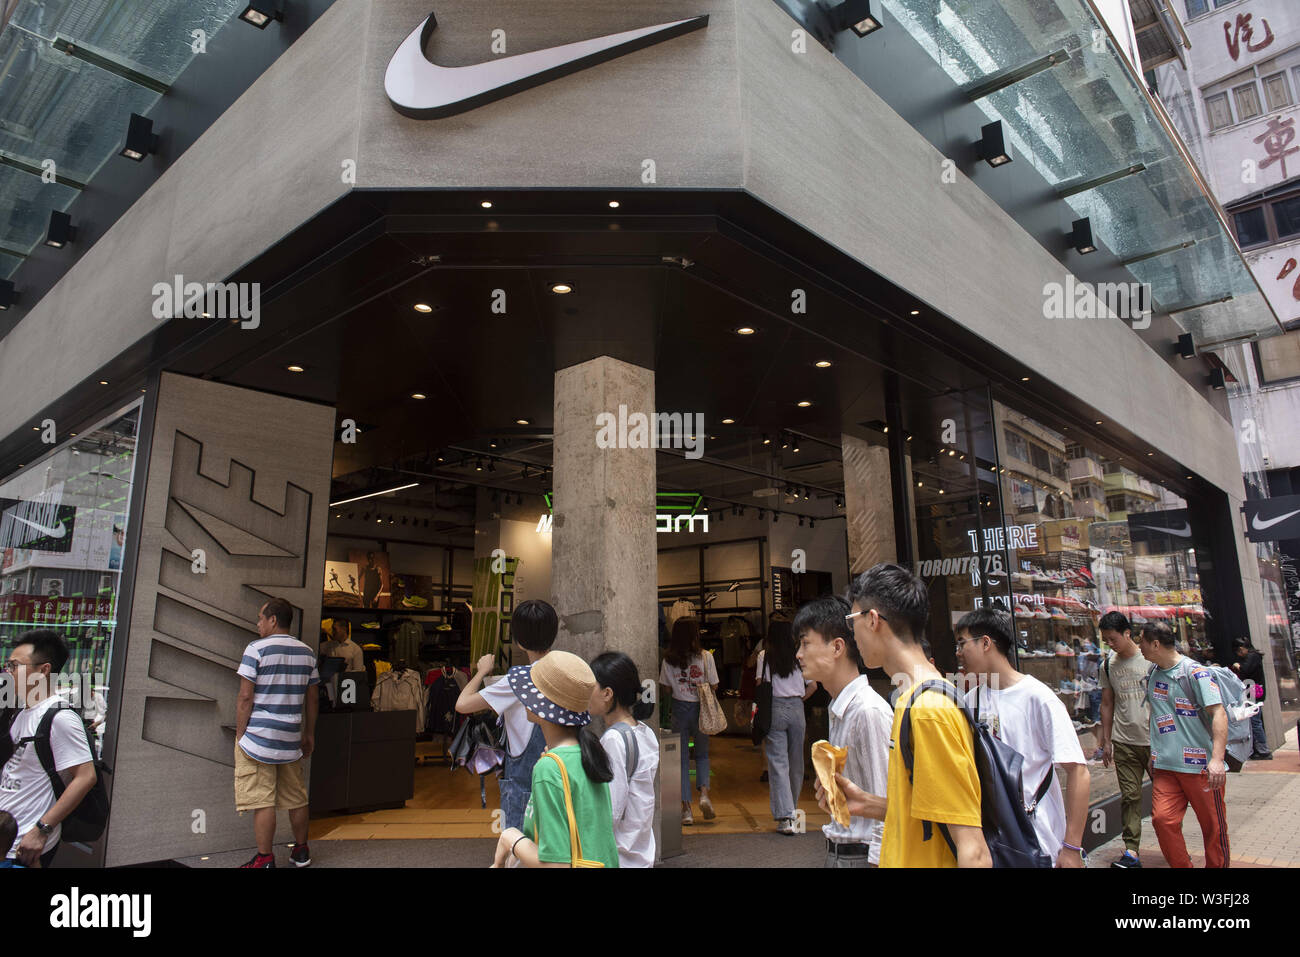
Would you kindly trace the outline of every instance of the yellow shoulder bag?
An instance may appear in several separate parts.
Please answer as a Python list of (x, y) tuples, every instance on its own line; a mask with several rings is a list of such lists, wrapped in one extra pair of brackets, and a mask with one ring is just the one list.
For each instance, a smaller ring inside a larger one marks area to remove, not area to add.
[(569, 779), (565, 765), (561, 758), (553, 752), (548, 751), (542, 756), (552, 758), (559, 767), (562, 779), (570, 839), (571, 855), (571, 867), (580, 868), (604, 868), (605, 863), (583, 859), (581, 845), (577, 827)]

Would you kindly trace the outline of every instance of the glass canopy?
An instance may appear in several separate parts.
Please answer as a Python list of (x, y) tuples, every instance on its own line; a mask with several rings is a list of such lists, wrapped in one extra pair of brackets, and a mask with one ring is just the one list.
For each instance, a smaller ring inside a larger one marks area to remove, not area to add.
[[(0, 5), (13, 10), (0, 35), (0, 278), (8, 278), (36, 245), (44, 240), (51, 210), (65, 210), (105, 162), (122, 148), (130, 113), (147, 114), (167, 86), (174, 82), (195, 55), (195, 30), (203, 30), (207, 40), (246, 6), (242, 0), (15, 0)], [(44, 182), (41, 174), (53, 160), (57, 182)], [(69, 42), (85, 57), (64, 52)]]
[[(1151, 97), (1086, 0), (883, 0), (884, 8), (991, 120), (1001, 120), (1016, 161), (1029, 163), (1058, 193), (1075, 217), (1090, 217), (1095, 239), (1126, 265), (1137, 282), (1149, 283), (1157, 312), (1168, 312), (1201, 343), (1239, 337), (1279, 335), (1283, 329), (1255, 281), (1177, 134), (1164, 122), (1163, 107)], [(1031, 67), (1053, 54), (1056, 63), (1036, 72)], [(1138, 166), (1145, 169), (1099, 182)]]

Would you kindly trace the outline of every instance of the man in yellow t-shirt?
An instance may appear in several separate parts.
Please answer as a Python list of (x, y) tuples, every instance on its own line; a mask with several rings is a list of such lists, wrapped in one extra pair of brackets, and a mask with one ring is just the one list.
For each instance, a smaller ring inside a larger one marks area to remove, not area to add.
[[(845, 795), (850, 814), (885, 821), (879, 867), (990, 867), (992, 862), (981, 830), (981, 795), (969, 722), (955, 704), (940, 692), (928, 691), (919, 696), (911, 712), (912, 771), (910, 777), (903, 760), (899, 740), (902, 718), (917, 688), (923, 681), (943, 679), (921, 649), (930, 611), (925, 584), (909, 570), (894, 564), (880, 564), (863, 573), (850, 585), (848, 597), (854, 609), (849, 618), (862, 659), (869, 668), (882, 667), (897, 680), (900, 675), (907, 689), (896, 698), (886, 796), (869, 794), (838, 774), (836, 778)], [(938, 826), (944, 824), (956, 849), (955, 857)], [(825, 795), (818, 783), (817, 796), (825, 809)], [(925, 821), (932, 824), (930, 838), (925, 839)]]

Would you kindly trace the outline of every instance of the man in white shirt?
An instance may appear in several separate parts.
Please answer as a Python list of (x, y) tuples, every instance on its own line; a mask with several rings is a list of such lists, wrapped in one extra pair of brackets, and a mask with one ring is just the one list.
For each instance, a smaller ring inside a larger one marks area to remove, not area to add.
[[(998, 738), (1023, 756), (1022, 781), (1025, 809), (1033, 809), (1030, 815), (1042, 850), (1061, 867), (1083, 867), (1082, 837), (1089, 803), (1090, 775), (1070, 715), (1054, 691), (1033, 677), (1016, 671), (1010, 663), (1014, 624), (1010, 614), (981, 607), (963, 616), (955, 626), (958, 658), (967, 674), (977, 674), (981, 683), (966, 694), (966, 702)], [(1062, 794), (1060, 776), (1067, 780), (1068, 810)], [(1045, 794), (1038, 794), (1050, 775), (1050, 783)]]
[[(8, 811), (16, 821), (18, 840), (3, 849), (6, 857), (25, 867), (48, 867), (55, 854), (61, 834), (61, 823), (77, 808), (96, 783), (93, 754), (80, 716), (52, 691), (53, 676), (61, 671), (69, 656), (67, 645), (55, 631), (35, 630), (20, 635), (4, 667), (10, 672), (15, 699), (22, 705), (7, 728), (8, 741), (0, 741), (3, 764), (0, 770), (0, 810)], [(60, 774), (66, 786), (58, 800), (48, 771), (42, 764), (33, 737), (37, 735), (44, 717), (51, 708), (57, 709), (48, 732), (56, 772)]]
[[(887, 793), (888, 755), (894, 710), (869, 684), (846, 617), (852, 611), (846, 600), (828, 596), (811, 601), (800, 608), (791, 627), (799, 648), (796, 657), (805, 678), (821, 684), (833, 698), (830, 707), (830, 744), (848, 749), (843, 775), (870, 793)], [(827, 841), (826, 868), (869, 868), (878, 866), (884, 821), (852, 816), (847, 828), (833, 820), (822, 828)]]
[[(522, 828), (525, 810), (531, 793), (531, 779), (533, 768), (546, 747), (540, 725), (529, 721), (528, 712), (504, 677), (485, 687), (484, 682), (495, 666), (495, 655), (489, 654), (479, 658), (475, 674), (461, 691), (454, 707), (459, 714), (471, 714), (490, 709), (498, 714), (506, 730), (507, 752), (499, 782), (503, 816), (503, 829)], [(558, 632), (558, 617), (554, 608), (545, 601), (534, 599), (520, 603), (513, 611), (510, 624), (512, 640), (525, 650), (529, 668), (550, 651)]]

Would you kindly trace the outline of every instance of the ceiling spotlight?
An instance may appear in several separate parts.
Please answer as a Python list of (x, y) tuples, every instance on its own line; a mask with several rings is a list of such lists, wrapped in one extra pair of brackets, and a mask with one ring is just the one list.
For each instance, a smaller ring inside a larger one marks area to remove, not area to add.
[(615, 209), (620, 207), (620, 202), (616, 200), (612, 200), (608, 202), (609, 208)]
[(811, 401), (807, 400), (801, 400), (796, 403), (799, 408), (806, 408), (812, 405)]
[(734, 424), (735, 419), (729, 418), (724, 418), (721, 423), (729, 425)]
[(1196, 348), (1192, 334), (1188, 333), (1184, 333), (1178, 337), (1177, 343), (1178, 353), (1183, 359), (1190, 359), (1196, 357)]
[(411, 398), (417, 400), (423, 400), (427, 398), (425, 394), (417, 392), (411, 394)]
[(568, 294), (573, 292), (573, 285), (565, 282), (558, 282), (550, 284), (550, 291), (555, 294), (560, 295)]
[(425, 303), (416, 303), (413, 308), (418, 312), (426, 314), (432, 312), (432, 307)]
[(740, 326), (733, 331), (737, 334), (744, 336), (753, 335), (756, 331), (754, 327), (746, 326)]
[(492, 439), (489, 444), (490, 444), (490, 448), (494, 448), (494, 449), (498, 447), (498, 440)]
[(303, 366), (297, 365), (290, 365), (285, 368), (292, 373), (303, 373), (305, 370)]
[(281, 0), (250, 0), (243, 12), (239, 15), (239, 19), (260, 29), (264, 29), (272, 20), (283, 21), (283, 8)]
[(830, 360), (823, 359), (815, 362), (815, 366), (818, 368), (829, 368), (832, 364)]
[(837, 496), (835, 500), (835, 507), (840, 508), (844, 508), (844, 501), (842, 497)]
[(872, 13), (870, 0), (846, 0), (829, 11), (834, 28), (838, 31), (850, 28), (860, 39), (882, 28), (882, 21)]
[(106, 386), (109, 385), (109, 384), (108, 380), (99, 380), (99, 384), (102, 386)]
[(45, 241), (45, 245), (55, 248), (61, 248), (75, 240), (77, 229), (72, 224), (70, 214), (57, 210), (52, 210), (50, 214), (49, 225)]
[(483, 464), (482, 459), (476, 459), (475, 471), (483, 471)]
[(1031, 379), (1030, 378), (1029, 376), (1023, 376), (1025, 377), (1021, 377), (1020, 381), (1023, 382), (1027, 382)]
[(16, 302), (18, 298), (14, 282), (10, 280), (0, 280), (0, 311), (6, 310)]
[(481, 208), (485, 209), (489, 209), (493, 208), (493, 202), (485, 200), (480, 203)]
[(948, 451), (948, 455), (951, 457), (956, 455), (956, 453), (955, 449)]
[(1094, 424), (1098, 426), (1102, 425), (1103, 424), (1102, 420), (1095, 420)]
[(1091, 225), (1089, 216), (1073, 221), (1071, 233), (1069, 234), (1071, 246), (1080, 254), (1089, 254), (1096, 251)]
[(1215, 368), (1209, 377), (1209, 383), (1212, 389), (1217, 390), (1222, 390), (1226, 388), (1226, 377), (1222, 368)]
[(770, 437), (765, 433), (762, 438), (762, 445), (770, 445), (771, 441)]
[(810, 492), (808, 488), (804, 486), (803, 493), (803, 500), (809, 500), (810, 496)]
[(920, 312), (919, 310), (914, 309), (910, 311), (910, 315), (913, 316), (917, 316), (921, 313)]
[(516, 424), (522, 426), (527, 426), (531, 424), (530, 420), (525, 418), (520, 418), (515, 420)]
[(796, 437), (793, 441), (791, 451), (794, 453), (798, 453), (800, 450), (798, 440)]
[(129, 123), (126, 141), (119, 155), (137, 162), (142, 162), (145, 156), (156, 152), (159, 139), (158, 135), (152, 133), (153, 124), (152, 120), (139, 114), (131, 113)]
[(995, 121), (982, 126), (979, 152), (980, 158), (984, 160), (992, 167), (996, 167), (1008, 164), (1012, 161), (1012, 157), (1006, 145), (1001, 121)]
[(917, 485), (918, 488), (923, 487), (923, 481), (919, 481), (918, 480)]
[(1150, 457), (1150, 456), (1154, 456), (1154, 451), (1148, 451), (1147, 455)]

